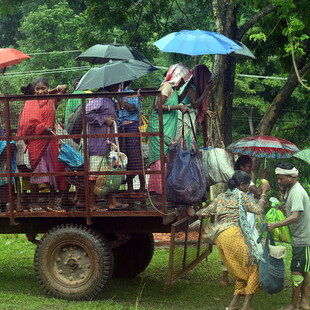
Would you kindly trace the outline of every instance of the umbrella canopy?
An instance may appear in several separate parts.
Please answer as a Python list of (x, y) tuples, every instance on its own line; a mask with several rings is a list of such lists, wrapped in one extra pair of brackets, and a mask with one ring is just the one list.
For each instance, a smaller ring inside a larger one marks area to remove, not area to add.
[(256, 58), (253, 53), (252, 53), (248, 47), (241, 42), (236, 40), (233, 41), (238, 44), (241, 48), (236, 50), (228, 55), (230, 56), (234, 56), (243, 58), (256, 59)]
[(243, 155), (247, 155), (252, 157), (265, 158), (273, 158), (277, 159), (282, 158), (289, 158), (295, 153), (299, 151), (298, 147), (289, 141), (284, 139), (270, 136), (249, 136), (233, 143), (226, 148), (229, 151), (236, 154)]
[(3, 69), (7, 67), (12, 65), (17, 64), (28, 58), (30, 58), (30, 56), (18, 50), (11, 48), (0, 48), (0, 69)]
[(219, 33), (200, 30), (198, 29), (196, 30), (182, 30), (178, 32), (174, 32), (167, 35), (152, 44), (158, 47), (162, 52), (168, 52), (179, 53), (194, 56), (212, 54), (228, 54), (242, 48), (242, 47), (227, 37)]
[(310, 164), (310, 149), (305, 149), (303, 150), (302, 150), (294, 154), (293, 156), (299, 159), (303, 160), (309, 164)]
[(136, 49), (132, 47), (127, 46), (118, 44), (96, 44), (88, 49), (77, 57), (74, 59), (86, 61), (93, 64), (102, 64), (106, 63), (111, 60), (127, 60), (129, 59), (141, 61), (150, 64), (149, 60), (141, 53)]
[(104, 87), (119, 83), (136, 79), (153, 71), (158, 69), (151, 65), (140, 61), (132, 60), (124, 60), (122, 61), (110, 61), (103, 66), (90, 69), (81, 79), (76, 89), (80, 90)]

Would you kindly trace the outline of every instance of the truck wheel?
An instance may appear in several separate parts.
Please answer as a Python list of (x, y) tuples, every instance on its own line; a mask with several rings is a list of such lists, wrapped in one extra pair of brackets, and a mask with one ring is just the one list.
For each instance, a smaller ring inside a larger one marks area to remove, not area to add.
[(152, 234), (132, 234), (132, 239), (125, 243), (113, 249), (114, 259), (114, 271), (113, 276), (117, 278), (131, 278), (135, 277), (145, 270), (145, 269), (149, 264), (152, 258), (154, 250), (154, 240)]
[(40, 284), (49, 296), (74, 300), (87, 300), (91, 299), (100, 292), (107, 283), (113, 272), (113, 256), (106, 240), (101, 234), (85, 226), (74, 224), (64, 224), (53, 228), (44, 235), (36, 249), (34, 260), (34, 266), (35, 272)]

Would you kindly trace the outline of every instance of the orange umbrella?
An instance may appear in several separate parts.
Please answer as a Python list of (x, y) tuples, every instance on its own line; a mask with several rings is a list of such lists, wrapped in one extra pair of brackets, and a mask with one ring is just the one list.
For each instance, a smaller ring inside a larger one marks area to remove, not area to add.
[[(9, 66), (16, 64), (17, 64), (28, 58), (30, 58), (30, 56), (18, 50), (11, 48), (0, 48), (0, 69), (4, 69)], [(6, 70), (3, 70), (3, 74), (4, 72)]]

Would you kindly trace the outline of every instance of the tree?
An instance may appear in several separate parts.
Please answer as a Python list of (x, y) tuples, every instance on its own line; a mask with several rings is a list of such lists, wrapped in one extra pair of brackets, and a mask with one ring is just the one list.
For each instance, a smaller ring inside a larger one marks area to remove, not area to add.
[[(215, 56), (212, 61), (213, 66), (214, 86), (211, 104), (218, 113), (225, 144), (229, 144), (232, 139), (232, 114), (235, 107), (244, 107), (240, 100), (233, 104), (235, 94), (241, 94), (239, 87), (235, 92), (235, 80), (236, 70), (242, 68), (250, 74), (254, 71), (264, 75), (270, 75), (270, 72), (275, 72), (283, 77), (288, 76), (288, 80), (278, 92), (274, 91), (276, 84), (260, 84), (260, 90), (256, 81), (247, 81), (248, 87), (242, 84), (242, 94), (248, 101), (247, 115), (253, 114), (255, 118), (260, 117), (265, 113), (260, 123), (253, 121), (251, 126), (260, 134), (270, 134), (277, 123), (279, 116), (284, 117), (284, 111), (299, 83), (296, 73), (292, 68), (291, 52), (295, 50), (296, 66), (301, 77), (306, 78), (309, 71), (309, 34), (305, 31), (310, 28), (306, 1), (298, 0), (249, 0), (245, 1), (237, 0), (194, 0), (189, 2), (182, 0), (159, 1), (147, 0), (86, 0), (78, 2), (82, 5), (86, 4), (87, 8), (83, 13), (82, 22), (77, 32), (79, 41), (78, 47), (85, 49), (94, 44), (115, 41), (136, 47), (150, 59), (160, 59), (165, 66), (173, 62), (185, 61), (189, 64), (193, 65), (193, 58), (174, 54), (162, 55), (152, 43), (167, 33), (184, 29), (193, 29), (198, 28), (218, 31), (233, 39), (242, 40), (257, 55), (256, 66), (241, 61), (230, 56)], [(210, 56), (202, 56), (201, 61), (210, 63)], [(236, 85), (238, 88), (241, 84), (237, 81)], [(13, 4), (21, 1), (13, 0)], [(67, 46), (62, 40), (61, 45)], [(28, 1), (22, 2), (31, 5)], [(50, 45), (44, 45), (45, 49)]]
[[(28, 77), (27, 80), (14, 78), (14, 83), (10, 81), (10, 87), (2, 83), (1, 90), (5, 93), (20, 93), (20, 87), (38, 77), (37, 70), (50, 70), (65, 68), (75, 67), (76, 63), (74, 59), (77, 54), (60, 52), (65, 51), (78, 50), (77, 33), (79, 28), (83, 26), (84, 19), (80, 14), (76, 14), (69, 6), (68, 2), (64, 0), (62, 1), (51, 1), (48, 7), (46, 4), (33, 6), (33, 3), (29, 3), (25, 2), (20, 8), (23, 13), (18, 30), (19, 36), (17, 39), (15, 48), (19, 49), (28, 54), (32, 55), (30, 59), (18, 65), (18, 70), (34, 72), (33, 75)], [(53, 85), (63, 83), (69, 84), (77, 77), (75, 72), (67, 71), (69, 72), (53, 73), (50, 77), (50, 84)]]

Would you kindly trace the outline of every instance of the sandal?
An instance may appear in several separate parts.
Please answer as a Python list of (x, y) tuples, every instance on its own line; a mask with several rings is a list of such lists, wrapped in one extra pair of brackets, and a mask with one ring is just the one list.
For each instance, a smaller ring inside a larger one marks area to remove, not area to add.
[(48, 206), (46, 207), (47, 211), (56, 212), (62, 212), (65, 210), (61, 208), (60, 207), (56, 205), (54, 206)]
[(32, 207), (28, 210), (31, 212), (45, 212), (45, 210), (43, 208), (39, 207)]
[(118, 205), (110, 207), (109, 205), (108, 209), (109, 211), (118, 210), (123, 210), (128, 208), (129, 206), (130, 205), (126, 203), (126, 204), (119, 203)]

